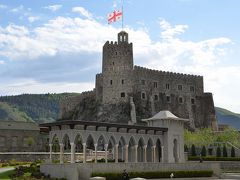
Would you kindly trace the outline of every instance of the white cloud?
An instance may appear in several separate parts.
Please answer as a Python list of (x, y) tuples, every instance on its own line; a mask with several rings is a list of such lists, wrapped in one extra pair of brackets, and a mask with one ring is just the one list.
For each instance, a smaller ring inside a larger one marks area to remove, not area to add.
[(21, 5), (17, 7), (10, 10), (10, 11), (15, 13), (23, 10), (24, 9), (23, 5)]
[(7, 7), (7, 5), (1, 4), (0, 5), (0, 9), (6, 9)]
[(2, 60), (0, 60), (0, 65), (4, 64), (6, 63)]
[(93, 18), (92, 17), (92, 14), (88, 11), (82, 7), (73, 7), (72, 10), (72, 12), (76, 12), (85, 17), (89, 19)]
[(38, 16), (30, 16), (29, 18), (28, 16), (28, 21), (31, 23), (36, 21), (40, 19), (40, 17)]
[(54, 12), (60, 9), (61, 7), (62, 9), (62, 5), (58, 4), (54, 5), (50, 5), (43, 8), (48, 9)]

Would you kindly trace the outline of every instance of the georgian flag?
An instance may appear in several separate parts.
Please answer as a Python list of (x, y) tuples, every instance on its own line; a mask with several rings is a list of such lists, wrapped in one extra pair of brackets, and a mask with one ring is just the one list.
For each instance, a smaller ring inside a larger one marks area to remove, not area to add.
[(114, 12), (109, 14), (108, 17), (108, 24), (113, 23), (111, 22), (116, 22), (116, 21), (121, 19), (122, 17), (122, 11), (121, 10), (115, 11), (114, 9)]

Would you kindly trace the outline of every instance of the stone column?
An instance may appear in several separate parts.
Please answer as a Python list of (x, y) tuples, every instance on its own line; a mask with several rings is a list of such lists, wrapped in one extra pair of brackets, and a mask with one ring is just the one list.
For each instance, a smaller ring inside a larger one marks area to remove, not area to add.
[(58, 144), (60, 145), (60, 164), (63, 164), (63, 158), (64, 144), (62, 143)]
[(156, 146), (152, 146), (152, 153), (153, 157), (152, 155), (153, 159), (152, 162), (156, 162)]
[(125, 145), (125, 163), (128, 163), (128, 145)]
[(144, 145), (143, 149), (144, 151), (144, 155), (143, 153), (144, 157), (144, 162), (147, 162), (147, 145)]
[(71, 163), (75, 163), (75, 143), (70, 143), (71, 147)]
[(164, 160), (164, 146), (161, 146), (161, 161), (163, 164)]
[(86, 163), (86, 143), (83, 143), (83, 163)]
[(122, 145), (121, 151), (122, 151), (121, 155), (121, 159), (124, 160), (124, 147)]
[(138, 145), (136, 145), (134, 146), (135, 152), (135, 163), (139, 162), (138, 161)]
[(94, 144), (95, 150), (95, 163), (97, 163), (97, 145), (99, 144)]
[(105, 163), (109, 162), (108, 161), (108, 154), (107, 147), (108, 149), (108, 144), (105, 144)]
[(118, 146), (120, 145), (116, 144), (115, 147), (115, 163), (118, 163)]
[(53, 144), (49, 144), (49, 155), (50, 163), (52, 163), (52, 148)]

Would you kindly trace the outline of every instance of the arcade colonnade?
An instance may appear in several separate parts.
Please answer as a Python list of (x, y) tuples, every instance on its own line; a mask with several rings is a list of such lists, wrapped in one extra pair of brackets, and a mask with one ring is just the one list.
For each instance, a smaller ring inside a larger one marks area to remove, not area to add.
[(52, 161), (53, 147), (59, 144), (60, 158), (60, 163), (64, 163), (64, 153), (68, 147), (70, 151), (71, 155), (71, 163), (75, 163), (76, 159), (75, 152), (83, 152), (83, 157), (82, 159), (83, 163), (86, 163), (89, 149), (91, 149), (94, 154), (93, 158), (96, 164), (98, 158), (98, 152), (104, 152), (104, 157), (106, 164), (108, 161), (108, 159), (113, 159), (115, 163), (122, 162), (128, 163), (129, 162), (164, 162), (164, 146), (163, 142), (164, 140), (163, 135), (166, 134), (167, 128), (158, 128), (142, 127), (130, 125), (126, 125), (123, 127), (99, 127), (99, 122), (97, 127), (95, 124), (94, 126), (86, 125), (81, 128), (78, 126), (70, 126), (66, 125), (51, 127), (50, 135), (49, 139), (50, 153), (50, 161)]

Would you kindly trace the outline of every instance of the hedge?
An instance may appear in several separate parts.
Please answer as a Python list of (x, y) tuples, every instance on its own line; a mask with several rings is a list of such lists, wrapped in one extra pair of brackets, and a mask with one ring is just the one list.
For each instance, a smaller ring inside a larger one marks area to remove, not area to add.
[[(221, 157), (209, 156), (205, 156), (207, 157), (203, 157), (201, 158), (205, 161), (240, 161), (240, 157)], [(188, 159), (190, 161), (198, 161), (200, 160), (199, 157), (200, 156), (189, 156)]]
[[(130, 172), (128, 173), (130, 178), (134, 178), (138, 177), (151, 179), (158, 178), (169, 178), (171, 173), (175, 174), (174, 175), (174, 178), (181, 178), (200, 177), (210, 177), (213, 175), (213, 171), (207, 170), (202, 170), (200, 171), (161, 171), (143, 172)], [(117, 172), (111, 173), (104, 173), (96, 172), (91, 174), (92, 178), (93, 177), (97, 176), (106, 177), (106, 180), (122, 180), (122, 173)]]

